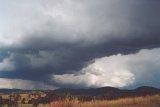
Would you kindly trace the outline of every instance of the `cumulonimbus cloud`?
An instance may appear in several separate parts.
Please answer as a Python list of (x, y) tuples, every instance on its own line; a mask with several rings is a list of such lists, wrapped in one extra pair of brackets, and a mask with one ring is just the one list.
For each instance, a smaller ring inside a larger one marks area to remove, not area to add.
[(79, 86), (77, 85), (88, 87), (98, 87), (107, 86), (120, 87), (139, 86), (144, 84), (147, 85), (153, 86), (157, 86), (159, 87), (160, 80), (158, 76), (155, 75), (160, 75), (160, 65), (159, 60), (160, 62), (160, 57), (159, 53), (160, 51), (159, 47), (154, 49), (148, 50), (142, 50), (137, 53), (134, 54), (124, 55), (119, 54), (100, 58), (95, 59), (94, 63), (89, 64), (89, 65), (81, 70), (80, 73), (76, 74), (53, 75), (53, 80), (56, 81), (61, 84), (65, 84)]
[[(140, 85), (151, 84), (155, 81), (154, 83), (159, 85), (155, 79), (140, 81), (142, 74), (148, 71), (147, 74), (150, 79), (149, 75), (155, 76), (156, 78), (158, 66), (156, 66), (155, 62), (144, 61), (144, 66), (136, 57), (137, 61), (134, 68), (134, 63), (130, 60), (133, 60), (132, 56), (137, 56), (141, 51), (136, 54), (130, 54), (140, 50), (160, 47), (160, 20), (160, 8), (158, 0), (132, 0), (134, 1), (126, 0), (33, 0), (28, 0), (24, 1), (16, 0), (13, 1), (9, 0), (0, 1), (0, 72), (1, 73), (0, 78), (18, 79), (34, 81), (45, 82), (54, 85), (52, 86), (63, 84), (73, 84), (72, 81), (75, 80), (78, 85), (84, 87), (95, 87), (108, 85), (112, 86), (121, 87), (127, 86), (131, 84), (133, 85), (137, 83)], [(117, 65), (119, 72), (115, 70), (105, 66), (102, 62), (108, 65), (113, 66)], [(96, 58), (96, 62), (85, 67), (87, 63)], [(152, 67), (148, 68), (149, 65), (146, 66), (146, 70), (144, 70), (147, 62), (152, 66), (155, 66), (155, 69), (151, 70)], [(129, 57), (130, 61), (121, 60)], [(53, 82), (50, 80), (54, 74)], [(154, 54), (155, 50), (149, 50)], [(64, 77), (70, 77), (65, 81)], [(82, 80), (85, 77), (87, 81)], [(142, 66), (138, 66), (139, 62)], [(11, 72), (4, 72), (6, 71), (13, 71)]]

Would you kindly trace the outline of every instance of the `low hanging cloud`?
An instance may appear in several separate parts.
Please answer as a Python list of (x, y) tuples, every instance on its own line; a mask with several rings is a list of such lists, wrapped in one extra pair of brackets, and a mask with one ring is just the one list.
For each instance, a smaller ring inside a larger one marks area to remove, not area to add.
[(15, 70), (15, 64), (14, 66), (13, 56), (11, 54), (9, 57), (5, 58), (1, 61), (0, 62), (0, 72), (3, 71), (11, 71)]
[(28, 80), (16, 79), (12, 79), (0, 78), (0, 88), (15, 89), (22, 89), (33, 90), (38, 89), (36, 90), (43, 89), (56, 89), (57, 87), (52, 86), (42, 82), (37, 82)]
[(134, 54), (123, 55), (119, 54), (100, 58), (96, 58), (93, 63), (89, 64), (88, 66), (84, 68), (78, 73), (73, 74), (53, 75), (53, 80), (63, 85), (72, 85), (76, 86), (93, 87), (102, 87), (107, 86), (120, 87), (139, 86), (143, 85), (143, 84), (147, 85), (160, 87), (159, 84), (160, 84), (160, 80), (158, 75), (160, 75), (160, 57), (159, 52), (160, 54), (160, 48), (154, 48), (156, 49), (146, 50), (142, 50)]

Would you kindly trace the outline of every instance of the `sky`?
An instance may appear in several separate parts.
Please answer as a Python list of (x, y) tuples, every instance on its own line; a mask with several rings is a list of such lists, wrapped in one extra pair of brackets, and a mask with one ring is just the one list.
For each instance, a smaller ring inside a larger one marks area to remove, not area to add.
[(75, 88), (93, 88), (110, 86), (120, 88), (135, 88), (141, 86), (151, 86), (160, 88), (160, 19), (160, 0), (22, 0), (0, 0), (0, 88), (39, 89)]

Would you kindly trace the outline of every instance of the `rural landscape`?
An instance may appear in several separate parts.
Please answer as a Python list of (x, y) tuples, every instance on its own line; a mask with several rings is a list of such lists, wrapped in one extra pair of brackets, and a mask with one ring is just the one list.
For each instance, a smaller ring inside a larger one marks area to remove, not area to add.
[(145, 87), (140, 87), (134, 90), (122, 90), (115, 88), (111, 87), (107, 87), (91, 89), (63, 89), (39, 91), (27, 90), (10, 89), (6, 89), (0, 90), (0, 92), (1, 92), (5, 92), (3, 94), (1, 93), (0, 96), (0, 107), (159, 107), (160, 105), (160, 89), (158, 89), (151, 87), (143, 86)]
[(0, 107), (160, 107), (160, 0), (0, 0)]

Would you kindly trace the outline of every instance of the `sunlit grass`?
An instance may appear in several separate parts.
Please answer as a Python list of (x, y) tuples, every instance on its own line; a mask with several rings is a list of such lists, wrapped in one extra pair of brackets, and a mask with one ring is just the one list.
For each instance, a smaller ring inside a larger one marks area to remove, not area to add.
[(150, 96), (142, 97), (130, 98), (126, 98), (115, 100), (110, 101), (104, 100), (95, 100), (87, 102), (81, 102), (76, 99), (72, 100), (71, 101), (67, 99), (63, 101), (59, 101), (53, 102), (51, 104), (50, 103), (51, 107), (160, 107), (160, 96), (156, 95), (157, 96)]
[[(155, 95), (155, 96), (137, 97), (133, 98), (123, 98), (115, 100), (95, 100), (83, 102), (76, 99), (78, 98), (74, 98), (73, 100), (69, 100), (68, 98), (64, 99), (66, 100), (54, 101), (49, 104), (39, 104), (38, 107), (160, 107), (160, 97), (159, 95)], [(33, 107), (33, 105), (31, 104), (19, 104), (18, 107)], [(6, 105), (4, 106), (2, 107), (9, 107)]]
[[(31, 104), (19, 104), (18, 107), (33, 107), (33, 105)], [(50, 107), (49, 104), (39, 104), (38, 107)], [(4, 105), (3, 107), (8, 107), (8, 105)]]

